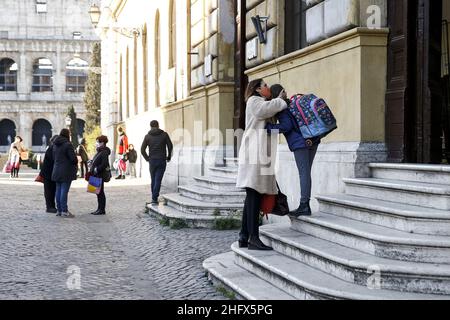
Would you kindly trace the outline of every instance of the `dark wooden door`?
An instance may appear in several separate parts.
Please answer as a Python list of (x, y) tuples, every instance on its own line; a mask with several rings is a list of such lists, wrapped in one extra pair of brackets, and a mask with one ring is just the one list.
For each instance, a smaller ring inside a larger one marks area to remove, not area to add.
[(234, 129), (245, 129), (245, 101), (244, 96), (246, 87), (248, 83), (248, 78), (245, 74), (245, 62), (246, 54), (245, 50), (246, 46), (246, 32), (245, 28), (246, 10), (246, 0), (236, 0), (236, 34), (235, 57), (235, 90), (234, 107), (235, 105), (234, 114)]
[(442, 0), (397, 0), (389, 2), (389, 9), (388, 16), (391, 32), (389, 40), (388, 61), (388, 84), (386, 100), (386, 140), (388, 148), (388, 162), (428, 163), (441, 163), (442, 157), (442, 126), (441, 121), (443, 92), (441, 82)]
[(411, 121), (413, 113), (411, 109), (414, 103), (414, 98), (412, 93), (414, 92), (414, 76), (415, 70), (410, 70), (414, 63), (414, 56), (412, 53), (414, 49), (415, 27), (415, 16), (416, 10), (415, 1), (407, 0), (388, 1), (388, 17), (390, 32), (388, 48), (388, 72), (386, 102), (386, 141), (388, 149), (388, 162), (406, 162), (410, 158), (411, 150), (410, 151), (411, 144), (408, 139), (413, 126)]
[(423, 163), (441, 163), (442, 159), (442, 125), (441, 121), (442, 115), (443, 93), (441, 75), (442, 39), (442, 0), (419, 0), (417, 26), (417, 100), (415, 114), (415, 119), (416, 133), (415, 138), (416, 152), (414, 162)]

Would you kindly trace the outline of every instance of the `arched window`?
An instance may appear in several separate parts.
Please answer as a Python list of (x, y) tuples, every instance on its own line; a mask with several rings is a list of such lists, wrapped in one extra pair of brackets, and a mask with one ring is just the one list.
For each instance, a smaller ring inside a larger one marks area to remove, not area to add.
[(78, 142), (82, 138), (85, 131), (85, 121), (81, 119), (77, 119), (77, 128)]
[(32, 130), (32, 146), (39, 146), (46, 147), (48, 144), (52, 135), (52, 127), (50, 123), (46, 120), (44, 119), (39, 119), (34, 122)]
[(33, 75), (32, 92), (46, 92), (53, 91), (53, 68), (52, 64), (50, 60), (46, 58), (40, 58), (36, 59), (33, 65)]
[(161, 74), (161, 70), (160, 43), (160, 18), (159, 9), (156, 13), (155, 22), (155, 54), (154, 52), (155, 58), (155, 92), (156, 106), (159, 107), (160, 105), (160, 88), (159, 82)]
[(16, 127), (13, 121), (12, 121), (8, 119), (4, 119), (0, 121), (0, 146), (7, 146), (11, 144), (13, 142), (16, 135)]
[(176, 42), (177, 44), (176, 37), (176, 1), (172, 0), (170, 1), (169, 12), (169, 32), (170, 30), (169, 39), (169, 68), (174, 68), (176, 65)]
[(17, 65), (14, 60), (8, 58), (4, 58), (0, 60), (0, 91), (17, 91), (17, 69), (18, 69)]
[(145, 25), (143, 29), (142, 36), (143, 57), (143, 80), (144, 100), (144, 111), (148, 111), (148, 53), (147, 32), (147, 25)]
[(85, 84), (87, 80), (88, 74), (88, 68), (89, 66), (87, 62), (79, 58), (75, 58), (70, 60), (66, 67), (66, 92), (74, 92), (76, 93), (85, 92)]

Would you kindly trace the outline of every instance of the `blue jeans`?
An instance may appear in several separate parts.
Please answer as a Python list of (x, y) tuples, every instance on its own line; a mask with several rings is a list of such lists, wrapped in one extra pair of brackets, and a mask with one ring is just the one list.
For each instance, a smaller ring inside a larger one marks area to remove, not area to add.
[(167, 163), (165, 159), (155, 159), (149, 161), (150, 168), (151, 182), (152, 201), (156, 202), (158, 199), (160, 192), (163, 177), (166, 170), (166, 167)]
[(56, 185), (56, 197), (57, 211), (60, 213), (67, 213), (68, 211), (68, 204), (67, 206), (68, 199), (68, 194), (70, 189), (71, 183), (72, 182), (57, 182)]
[(312, 183), (311, 174), (313, 162), (319, 145), (316, 145), (305, 149), (295, 150), (294, 154), (300, 178), (301, 196), (301, 203), (306, 203), (310, 201), (311, 195)]

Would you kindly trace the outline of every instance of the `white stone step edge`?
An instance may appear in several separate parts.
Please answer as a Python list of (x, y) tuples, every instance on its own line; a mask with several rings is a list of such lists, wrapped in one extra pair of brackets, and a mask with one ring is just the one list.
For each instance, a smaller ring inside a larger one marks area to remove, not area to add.
[[(353, 208), (367, 210), (384, 214), (406, 218), (411, 218), (419, 220), (450, 220), (450, 212), (445, 210), (440, 210), (436, 209), (433, 211), (441, 211), (441, 213), (436, 212), (430, 213), (425, 216), (421, 216), (416, 212), (405, 210), (395, 208), (396, 203), (392, 203), (394, 206), (388, 206), (391, 202), (386, 201), (383, 203), (388, 205), (386, 206), (379, 206), (365, 202), (364, 201), (366, 198), (358, 196), (352, 196), (355, 197), (360, 198), (360, 202), (353, 200), (346, 199), (347, 194), (342, 194), (342, 198), (338, 199), (339, 195), (319, 195), (315, 197), (319, 202), (325, 202)], [(430, 211), (430, 208), (423, 207), (423, 211)]]
[[(225, 210), (243, 210), (243, 204), (239, 203), (236, 204), (232, 203), (228, 203), (222, 204), (217, 203), (201, 202), (201, 201), (185, 197), (178, 194), (167, 194), (162, 197), (167, 201), (168, 205), (171, 202), (183, 207), (193, 209), (212, 210), (216, 209)], [(180, 200), (180, 197), (185, 198)]]
[[(270, 300), (294, 300), (296, 299), (269, 283), (246, 270), (238, 266), (234, 262), (234, 253), (233, 251), (207, 258), (203, 263), (203, 268), (214, 278), (213, 282), (217, 281), (233, 291), (240, 297), (247, 300), (269, 300), (268, 295), (271, 296)], [(247, 282), (247, 286), (244, 286), (245, 282), (239, 278), (243, 278)]]
[(343, 181), (344, 183), (349, 184), (369, 187), (387, 189), (391, 190), (406, 191), (418, 193), (423, 194), (429, 194), (443, 196), (450, 196), (450, 186), (442, 185), (435, 185), (428, 183), (420, 183), (412, 181), (391, 180), (370, 178), (344, 178)]
[[(275, 267), (256, 257), (251, 254), (247, 250), (239, 249), (237, 243), (233, 243), (232, 249), (235, 253), (237, 259), (243, 259), (256, 266), (276, 276), (284, 281), (289, 282), (298, 287), (304, 290), (306, 294), (318, 299), (358, 300), (372, 300), (377, 299), (376, 296), (372, 295), (357, 293), (335, 289), (328, 287), (318, 286), (307, 281), (293, 276), (286, 272), (279, 270)], [(430, 299), (450, 299), (450, 297), (434, 295), (428, 295), (417, 293), (412, 293), (406, 292), (404, 300), (417, 295), (417, 299), (422, 299), (426, 297)], [(319, 270), (297, 261), (294, 262), (302, 265), (306, 268), (315, 272), (320, 275), (326, 275), (325, 273)], [(380, 289), (387, 293), (391, 294), (397, 298), (403, 293), (390, 290)], [(330, 275), (326, 276), (332, 277), (337, 282), (357, 287), (358, 285), (346, 282)], [(383, 299), (394, 299), (387, 296)], [(379, 296), (378, 299), (382, 299)]]
[[(433, 239), (408, 239), (408, 233), (404, 232), (405, 238), (401, 238), (386, 236), (378, 234), (368, 233), (357, 229), (336, 224), (327, 221), (315, 219), (314, 213), (311, 217), (305, 217), (295, 218), (300, 222), (307, 222), (336, 231), (352, 235), (369, 240), (374, 241), (385, 243), (389, 243), (398, 245), (415, 246), (439, 248), (446, 248), (450, 249), (450, 238), (439, 240)], [(343, 220), (348, 220), (350, 225), (353, 220), (346, 218), (339, 217)], [(321, 213), (321, 217), (332, 216), (332, 215)], [(357, 223), (370, 226), (368, 223), (362, 222), (357, 221)], [(388, 229), (388, 228), (377, 226), (375, 227)], [(400, 233), (401, 231), (395, 230)]]
[[(312, 248), (299, 242), (294, 241), (278, 235), (270, 230), (265, 230), (261, 227), (260, 231), (261, 235), (269, 240), (272, 239), (312, 255), (318, 256), (333, 263), (342, 265), (356, 270), (360, 269), (365, 270), (370, 270), (374, 263), (353, 260), (338, 256), (332, 252), (328, 252)], [(408, 262), (403, 264), (407, 265), (410, 264), (410, 266), (398, 266), (386, 264), (386, 262), (382, 262), (380, 263), (376, 263), (377, 266), (383, 274), (392, 274), (405, 275), (413, 277), (429, 277), (438, 278), (446, 277), (450, 281), (450, 267), (446, 270), (441, 269), (436, 272), (433, 268), (433, 264), (420, 263), (416, 262)], [(338, 244), (333, 244), (334, 246), (338, 246), (349, 252), (356, 249), (349, 248)], [(390, 260), (385, 258), (379, 258), (379, 260)], [(392, 263), (397, 263), (399, 262), (393, 259)], [(426, 273), (423, 273), (424, 269), (428, 269)], [(328, 240), (318, 239), (325, 242)], [(313, 237), (313, 236), (306, 235), (306, 236)], [(365, 254), (369, 256), (369, 254), (364, 253)]]
[(439, 173), (450, 173), (450, 165), (437, 165), (415, 164), (406, 164), (384, 163), (370, 163), (368, 168), (379, 169), (404, 170), (405, 171), (415, 171)]

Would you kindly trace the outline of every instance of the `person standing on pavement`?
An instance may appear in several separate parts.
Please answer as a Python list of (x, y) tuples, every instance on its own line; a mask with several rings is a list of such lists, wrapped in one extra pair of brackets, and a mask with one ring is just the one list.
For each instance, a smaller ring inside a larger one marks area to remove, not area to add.
[(129, 147), (128, 142), (128, 138), (123, 128), (120, 126), (117, 130), (119, 135), (119, 139), (118, 150), (119, 160), (118, 167), (119, 175), (115, 178), (118, 179), (125, 179), (127, 157), (127, 155)]
[(59, 136), (56, 139), (53, 146), (53, 155), (54, 163), (52, 175), (52, 179), (56, 184), (56, 192), (57, 216), (60, 216), (73, 219), (74, 215), (68, 211), (68, 195), (72, 181), (77, 180), (77, 166), (78, 162), (73, 145), (70, 141), (70, 131), (67, 129), (62, 129)]
[(87, 164), (89, 159), (88, 156), (86, 149), (86, 141), (83, 137), (83, 140), (82, 138), (79, 145), (77, 148), (76, 153), (78, 157), (79, 157), (81, 161), (79, 162), (80, 168), (80, 177), (83, 178), (85, 177), (85, 173), (89, 172), (88, 171), (88, 166)]
[(90, 174), (94, 176), (102, 179), (101, 191), (97, 196), (98, 205), (98, 209), (90, 214), (94, 215), (106, 215), (106, 197), (104, 189), (105, 182), (109, 182), (111, 175), (111, 171), (109, 165), (109, 158), (111, 151), (106, 145), (108, 142), (108, 138), (104, 135), (97, 137), (96, 142), (96, 149), (97, 153), (94, 157), (91, 165)]
[[(166, 132), (160, 129), (158, 121), (154, 120), (150, 125), (151, 129), (145, 137), (141, 147), (141, 153), (145, 160), (149, 163), (151, 179), (152, 204), (158, 204), (158, 199), (160, 192), (162, 180), (166, 169), (167, 163), (171, 161), (173, 149), (173, 145), (169, 136)], [(147, 147), (148, 149), (148, 155), (147, 152)]]
[(135, 149), (133, 144), (130, 144), (129, 147), (128, 157), (129, 165), (130, 176), (133, 178), (137, 178), (136, 171), (137, 153)]
[(27, 151), (23, 145), (23, 140), (20, 136), (16, 136), (15, 139), (14, 143), (11, 144), (10, 151), (9, 150), (8, 160), (12, 167), (11, 172), (11, 178), (18, 178), (19, 170), (20, 170), (21, 158), (21, 153)]
[(245, 188), (246, 192), (246, 196), (243, 213), (241, 231), (239, 235), (239, 247), (246, 247), (250, 250), (272, 250), (272, 248), (264, 244), (259, 237), (259, 218), (262, 198), (264, 194), (271, 195), (278, 195), (278, 190), (275, 175), (273, 171), (276, 154), (276, 150), (271, 148), (272, 145), (265, 128), (266, 124), (270, 118), (287, 108), (286, 98), (286, 94), (284, 90), (276, 98), (271, 100), (271, 93), (267, 84), (261, 78), (250, 82), (246, 90), (246, 129), (242, 138), (242, 143), (239, 153), (239, 162), (237, 182), (237, 188)]
[(53, 154), (53, 145), (58, 136), (53, 136), (50, 140), (49, 146), (46, 151), (41, 169), (40, 174), (44, 179), (44, 195), (46, 203), (46, 213), (57, 213), (55, 202), (56, 190), (56, 183), (52, 179), (52, 175), (54, 163)]

